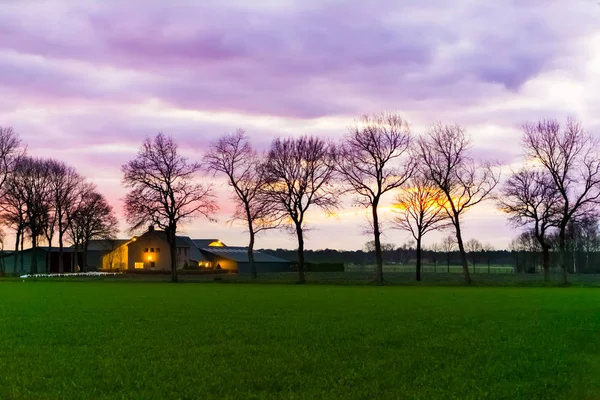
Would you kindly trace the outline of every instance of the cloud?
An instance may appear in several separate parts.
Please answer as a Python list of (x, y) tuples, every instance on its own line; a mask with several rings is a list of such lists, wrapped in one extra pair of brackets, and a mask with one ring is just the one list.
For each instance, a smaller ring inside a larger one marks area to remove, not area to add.
[[(600, 118), (595, 111), (600, 103), (599, 86), (600, 7), (592, 0), (540, 0), (487, 2), (427, 0), (321, 1), (192, 1), (77, 1), (58, 0), (51, 2), (5, 2), (0, 11), (0, 125), (12, 125), (23, 136), (33, 154), (60, 157), (96, 180), (116, 199), (121, 194), (119, 167), (134, 155), (143, 139), (160, 131), (174, 136), (188, 157), (199, 157), (208, 144), (220, 135), (244, 127), (257, 147), (265, 149), (274, 137), (306, 133), (339, 139), (357, 115), (385, 110), (402, 112), (419, 134), (435, 121), (464, 124), (473, 138), (477, 157), (499, 160), (507, 166), (519, 158), (519, 127), (524, 121), (544, 117), (580, 116), (588, 130), (600, 129)], [(360, 231), (361, 216), (348, 216), (346, 220), (324, 221), (313, 234), (314, 246), (353, 225)], [(340, 237), (337, 246), (360, 247), (365, 239)], [(473, 231), (489, 232), (489, 228), (473, 223)], [(279, 236), (268, 234), (275, 244)], [(491, 224), (480, 217), (480, 224)]]

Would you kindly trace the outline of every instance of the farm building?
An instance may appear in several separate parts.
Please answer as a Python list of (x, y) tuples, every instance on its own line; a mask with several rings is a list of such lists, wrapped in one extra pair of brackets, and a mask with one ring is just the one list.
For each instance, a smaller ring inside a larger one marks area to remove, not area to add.
[[(93, 270), (102, 269), (102, 260), (105, 255), (110, 252), (128, 242), (128, 240), (120, 239), (102, 239), (100, 240), (92, 240), (88, 245), (86, 255), (87, 265), (88, 269)], [(75, 247), (73, 244), (70, 248), (74, 251)], [(84, 252), (81, 248), (77, 251)]]
[[(223, 269), (233, 270), (243, 274), (249, 274), (250, 270), (248, 254), (248, 249), (245, 247), (225, 247), (212, 247), (200, 248), (200, 250), (209, 261), (218, 268)], [(254, 261), (258, 272), (283, 272), (290, 271), (290, 262), (258, 251), (254, 251)]]
[[(59, 247), (39, 247), (35, 249), (27, 249), (21, 252), (6, 252), (0, 255), (0, 271), (9, 274), (53, 273), (59, 273)], [(70, 248), (63, 248), (64, 272), (70, 272), (77, 271), (79, 266), (83, 265), (83, 255), (80, 251), (77, 258), (79, 263), (74, 263), (75, 257), (74, 249)], [(36, 264), (35, 272), (33, 269), (34, 259)]]
[[(170, 271), (170, 249), (165, 232), (150, 227), (143, 235), (122, 242), (111, 251), (106, 252), (102, 259), (102, 270), (108, 270), (131, 271), (135, 270), (150, 271)], [(229, 247), (217, 239), (192, 239), (186, 236), (176, 236), (176, 261), (177, 269), (219, 269), (242, 273), (249, 273), (249, 265), (247, 247)], [(258, 272), (282, 272), (291, 270), (289, 261), (277, 258), (254, 250), (255, 264)]]

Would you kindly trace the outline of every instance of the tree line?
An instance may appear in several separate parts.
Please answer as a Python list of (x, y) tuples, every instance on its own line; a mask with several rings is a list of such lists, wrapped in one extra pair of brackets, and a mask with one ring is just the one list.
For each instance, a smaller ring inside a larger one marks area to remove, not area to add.
[[(305, 282), (304, 241), (308, 211), (318, 209), (333, 215), (339, 209), (341, 199), (349, 195), (355, 205), (368, 209), (368, 230), (373, 239), (377, 284), (383, 284), (383, 251), (381, 238), (384, 227), (409, 231), (416, 243), (417, 279), (420, 279), (423, 236), (434, 230), (449, 230), (459, 255), (465, 282), (471, 283), (468, 260), (469, 246), (463, 239), (463, 216), (483, 201), (492, 200), (507, 214), (511, 223), (533, 234), (544, 255), (543, 267), (548, 280), (550, 235), (556, 234), (562, 281), (567, 282), (566, 258), (569, 226), (597, 216), (596, 206), (600, 196), (600, 160), (597, 153), (598, 142), (571, 118), (561, 125), (557, 120), (544, 120), (524, 124), (522, 130), (523, 168), (509, 173), (505, 183), (499, 188), (501, 172), (499, 163), (476, 159), (471, 139), (461, 125), (436, 123), (420, 135), (415, 134), (407, 121), (397, 113), (381, 113), (359, 117), (338, 142), (311, 135), (275, 138), (266, 151), (257, 151), (243, 130), (224, 135), (212, 142), (203, 157), (196, 161), (183, 156), (173, 138), (162, 133), (145, 139), (136, 157), (122, 166), (123, 184), (129, 191), (125, 199), (125, 216), (132, 232), (153, 224), (164, 230), (171, 249), (172, 280), (177, 281), (175, 257), (176, 234), (185, 221), (200, 215), (212, 221), (219, 205), (213, 187), (197, 178), (201, 172), (223, 177), (229, 185), (236, 208), (232, 218), (243, 222), (249, 235), (248, 254), (252, 276), (258, 276), (252, 254), (257, 234), (273, 229), (283, 229), (297, 238), (298, 282)], [(34, 244), (47, 222), (39, 223), (29, 214), (24, 228)], [(381, 219), (380, 210), (383, 200), (394, 194), (394, 219), (387, 225)], [(70, 220), (68, 233), (74, 224)]]
[[(33, 254), (40, 245), (52, 246), (57, 242), (59, 249), (59, 271), (65, 272), (64, 248), (67, 241), (75, 245), (74, 260), (78, 258), (79, 252), (83, 252), (83, 269), (87, 268), (87, 252), (90, 241), (94, 239), (115, 237), (117, 231), (118, 221), (112, 208), (93, 183), (89, 182), (72, 167), (61, 161), (50, 158), (33, 157), (27, 154), (27, 149), (18, 135), (12, 128), (0, 127), (0, 191), (2, 196), (0, 202), (0, 220), (3, 226), (15, 231), (15, 242), (14, 247), (17, 252), (17, 261), (23, 270), (24, 257), (23, 252), (25, 244), (31, 245)], [(50, 259), (46, 259), (46, 265), (38, 266), (37, 257), (31, 256), (31, 272), (35, 273), (48, 270)]]
[[(193, 173), (203, 171), (224, 177), (232, 190), (232, 198), (237, 207), (232, 218), (243, 221), (249, 234), (248, 254), (253, 278), (257, 275), (252, 256), (256, 235), (270, 229), (285, 229), (297, 238), (298, 282), (304, 282), (304, 243), (307, 211), (317, 208), (334, 215), (344, 195), (350, 195), (354, 203), (369, 210), (369, 231), (373, 238), (377, 284), (383, 284), (383, 252), (381, 240), (383, 225), (379, 212), (383, 200), (395, 193), (395, 216), (389, 226), (410, 232), (416, 241), (417, 279), (420, 279), (422, 240), (429, 231), (445, 229), (453, 230), (452, 241), (457, 247), (466, 284), (471, 282), (467, 255), (469, 251), (463, 238), (462, 223), (465, 213), (484, 201), (493, 200), (509, 216), (511, 223), (532, 232), (546, 256), (549, 251), (548, 235), (556, 231), (560, 265), (566, 283), (567, 226), (595, 214), (599, 195), (600, 171), (596, 140), (582, 129), (579, 123), (570, 119), (563, 125), (553, 119), (524, 124), (522, 144), (525, 167), (518, 171), (511, 171), (505, 184), (497, 190), (501, 171), (498, 163), (477, 160), (473, 152), (471, 139), (462, 126), (438, 123), (419, 135), (413, 134), (410, 124), (397, 113), (382, 113), (360, 117), (339, 142), (309, 135), (274, 139), (267, 151), (257, 152), (243, 130), (224, 135), (212, 143), (200, 163), (191, 162), (177, 153), (177, 146), (173, 139), (162, 134), (146, 139), (138, 157), (123, 167), (125, 184), (132, 189), (126, 200), (127, 221), (138, 227), (146, 223), (157, 224), (169, 232), (172, 247), (178, 225), (188, 217), (199, 214), (212, 218), (217, 207), (212, 186), (197, 183)], [(544, 255), (544, 270), (548, 272), (549, 262)], [(177, 279), (173, 266), (173, 280)]]

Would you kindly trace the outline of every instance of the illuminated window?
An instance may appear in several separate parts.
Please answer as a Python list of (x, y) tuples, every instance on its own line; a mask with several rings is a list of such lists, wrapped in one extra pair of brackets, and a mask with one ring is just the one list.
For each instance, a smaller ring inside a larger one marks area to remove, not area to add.
[(143, 269), (144, 267), (144, 263), (142, 262), (135, 262), (135, 269)]

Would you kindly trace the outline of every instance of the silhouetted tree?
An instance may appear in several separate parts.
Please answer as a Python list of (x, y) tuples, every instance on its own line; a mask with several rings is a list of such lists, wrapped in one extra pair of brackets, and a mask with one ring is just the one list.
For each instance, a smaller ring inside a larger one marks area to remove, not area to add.
[[(12, 221), (21, 219), (22, 227), (20, 232), (22, 241), (25, 233), (29, 233), (32, 246), (32, 255), (35, 255), (40, 241), (44, 235), (51, 206), (50, 193), (49, 160), (23, 156), (16, 160), (13, 172), (9, 174), (6, 182), (5, 203), (21, 208), (19, 210), (15, 209), (8, 213), (17, 218)], [(37, 257), (31, 256), (31, 273), (38, 273)]]
[[(90, 241), (98, 239), (106, 239), (114, 237), (118, 231), (118, 221), (112, 208), (105, 198), (98, 191), (94, 184), (85, 183), (81, 191), (79, 200), (73, 212), (70, 225), (71, 237), (76, 246), (76, 250), (80, 248), (83, 250), (83, 270), (87, 272), (88, 266), (88, 249)], [(75, 251), (75, 255), (76, 259), (78, 251)]]
[(172, 138), (159, 133), (154, 139), (147, 138), (143, 143), (137, 157), (122, 166), (124, 187), (131, 189), (125, 198), (125, 214), (132, 231), (136, 231), (151, 225), (155, 225), (165, 231), (170, 250), (172, 281), (177, 282), (176, 241), (176, 235), (179, 225), (194, 216), (202, 215), (210, 220), (217, 207), (211, 186), (200, 184), (194, 180), (201, 167), (199, 163), (189, 161), (178, 153), (178, 146)]
[(475, 267), (476, 253), (480, 252), (484, 249), (482, 245), (478, 240), (473, 238), (474, 239), (471, 239), (465, 243), (465, 249), (467, 252), (471, 254), (473, 268), (473, 272), (475, 272)]
[(542, 265), (545, 281), (549, 281), (550, 253), (551, 244), (548, 238), (548, 232), (553, 228), (557, 227), (560, 219), (561, 197), (553, 182), (551, 176), (545, 171), (525, 169), (511, 175), (502, 189), (498, 202), (501, 210), (508, 214), (510, 223), (518, 227), (530, 227), (542, 250)]
[(431, 231), (445, 227), (449, 223), (447, 214), (444, 209), (439, 205), (444, 203), (444, 193), (440, 191), (438, 187), (421, 175), (418, 175), (411, 178), (409, 187), (402, 190), (396, 197), (395, 204), (398, 211), (393, 221), (397, 229), (401, 229), (410, 233), (416, 241), (416, 280), (421, 281), (422, 246), (422, 239), (425, 234)]
[(566, 253), (567, 227), (571, 219), (597, 213), (595, 208), (600, 198), (600, 155), (598, 151), (599, 142), (583, 130), (581, 124), (569, 118), (563, 128), (557, 120), (544, 120), (534, 123), (526, 123), (523, 127), (523, 142), (525, 154), (536, 162), (550, 175), (555, 187), (562, 199), (558, 227), (559, 249), (559, 262), (562, 272), (562, 283), (567, 284)]
[(378, 209), (383, 195), (403, 185), (412, 174), (414, 167), (413, 159), (407, 155), (411, 140), (411, 131), (408, 123), (397, 114), (382, 113), (377, 115), (364, 115), (350, 131), (338, 148), (336, 168), (341, 177), (340, 182), (348, 191), (355, 194), (354, 201), (358, 204), (371, 209), (371, 222), (373, 230), (377, 273), (376, 280), (378, 285), (383, 285), (383, 266), (382, 251), (380, 243), (381, 225)]
[(280, 216), (273, 207), (273, 204), (265, 194), (264, 189), (266, 182), (262, 158), (252, 147), (243, 130), (239, 130), (233, 134), (225, 135), (211, 144), (209, 153), (205, 157), (206, 167), (214, 173), (221, 173), (227, 176), (229, 186), (233, 189), (236, 208), (233, 218), (245, 222), (248, 230), (249, 236), (248, 254), (250, 271), (253, 279), (257, 279), (257, 273), (254, 261), (254, 251), (255, 236), (261, 232), (278, 227), (280, 220)]
[(482, 250), (485, 254), (485, 257), (487, 262), (488, 270), (488, 275), (491, 271), (491, 264), (492, 252), (494, 252), (494, 246), (490, 243), (483, 243), (482, 246)]
[(0, 126), (0, 191), (4, 186), (4, 184), (14, 169), (18, 158), (25, 155), (25, 149), (18, 134), (10, 127), (4, 127)]
[(487, 198), (499, 181), (499, 172), (494, 172), (492, 166), (488, 163), (477, 165), (470, 154), (471, 143), (463, 128), (457, 125), (449, 125), (435, 124), (426, 135), (419, 140), (419, 150), (421, 157), (419, 167), (426, 177), (434, 183), (445, 195), (444, 203), (439, 205), (444, 207), (455, 229), (457, 242), (466, 283), (470, 285), (471, 281), (467, 259), (462, 237), (461, 224), (461, 216), (470, 209)]
[(452, 235), (447, 235), (442, 241), (440, 246), (446, 255), (447, 267), (447, 271), (449, 274), (450, 270), (450, 255), (456, 248), (456, 237)]
[(46, 237), (51, 248), (54, 234), (58, 234), (59, 256), (59, 272), (64, 272), (64, 241), (71, 224), (74, 212), (78, 201), (81, 197), (81, 191), (86, 187), (83, 183), (83, 179), (73, 167), (67, 165), (63, 162), (55, 160), (49, 160), (50, 194), (50, 199), (51, 205), (50, 209), (49, 222), (46, 228)]
[(338, 202), (333, 183), (335, 148), (323, 140), (313, 136), (302, 136), (297, 138), (275, 139), (271, 144), (264, 169), (266, 184), (264, 188), (264, 193), (273, 203), (277, 211), (289, 218), (289, 222), (298, 240), (298, 283), (305, 283), (304, 270), (305, 266), (304, 255), (304, 228), (306, 213), (312, 205), (331, 213), (337, 206)]

